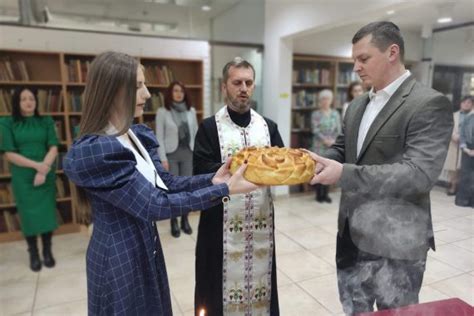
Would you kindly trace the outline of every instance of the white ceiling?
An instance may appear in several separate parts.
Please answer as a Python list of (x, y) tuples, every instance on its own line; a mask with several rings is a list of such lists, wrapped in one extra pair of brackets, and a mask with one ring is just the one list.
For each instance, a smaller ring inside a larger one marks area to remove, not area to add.
[[(99, 21), (106, 21), (102, 24), (111, 24), (115, 23), (139, 27), (140, 22), (149, 26), (154, 24), (158, 26), (162, 24), (169, 27), (168, 31), (192, 33), (191, 29), (206, 29), (209, 33), (209, 21), (231, 10), (241, 2), (246, 1), (254, 2), (263, 1), (288, 5), (303, 3), (309, 4), (313, 3), (320, 4), (327, 1), (340, 2), (342, 10), (344, 2), (351, 1), (359, 1), (361, 6), (372, 6), (372, 0), (30, 0), (35, 6), (37, 11), (42, 12), (44, 7), (48, 7), (50, 14), (50, 25), (65, 26), (69, 23), (73, 27), (89, 24), (89, 28)], [(386, 10), (378, 12), (377, 18), (391, 20), (399, 25), (403, 30), (407, 30), (420, 32), (424, 25), (432, 28), (474, 21), (474, 0), (402, 0), (393, 2), (391, 8), (396, 12), (392, 15), (387, 15)], [(9, 15), (18, 16), (18, 0), (1, 0), (0, 5), (0, 15)], [(438, 6), (452, 4), (452, 12), (453, 22), (441, 25), (435, 21), (439, 16)], [(362, 16), (358, 22), (351, 19), (350, 23), (367, 23), (367, 17)], [(201, 11), (202, 5), (210, 5), (212, 9), (208, 11)], [(305, 34), (304, 37), (312, 35)]]
[[(459, 0), (443, 1), (433, 0), (431, 1), (411, 1), (414, 3), (419, 2), (419, 4), (412, 8), (397, 10), (396, 5), (394, 9), (395, 13), (389, 16), (386, 12), (381, 14), (381, 18), (385, 17), (400, 26), (402, 29), (414, 31), (421, 31), (424, 24), (433, 28), (437, 28), (455, 24), (460, 24), (474, 21), (474, 0)], [(444, 24), (440, 24), (436, 21), (440, 16), (440, 11), (444, 11), (442, 6), (447, 6), (452, 8), (450, 16), (454, 19), (451, 23)]]
[[(231, 9), (243, 0), (30, 0), (36, 16), (43, 18), (46, 6), (49, 18), (48, 26), (59, 26), (76, 28), (82, 25), (86, 28), (100, 27), (107, 27), (112, 28), (116, 25), (129, 25), (135, 28), (165, 25), (170, 27), (166, 30), (176, 33), (182, 32), (184, 28), (192, 33), (192, 28), (209, 28), (209, 20)], [(0, 15), (6, 16), (10, 15), (18, 17), (18, 0), (2, 0), (0, 4)], [(200, 8), (204, 5), (209, 5), (212, 10), (204, 11)], [(176, 35), (171, 32), (170, 36)]]

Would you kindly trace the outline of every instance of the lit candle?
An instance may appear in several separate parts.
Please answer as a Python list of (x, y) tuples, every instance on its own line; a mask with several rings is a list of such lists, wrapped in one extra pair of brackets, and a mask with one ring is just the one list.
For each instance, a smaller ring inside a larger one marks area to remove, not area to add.
[(205, 316), (205, 309), (201, 309), (199, 313), (199, 316)]

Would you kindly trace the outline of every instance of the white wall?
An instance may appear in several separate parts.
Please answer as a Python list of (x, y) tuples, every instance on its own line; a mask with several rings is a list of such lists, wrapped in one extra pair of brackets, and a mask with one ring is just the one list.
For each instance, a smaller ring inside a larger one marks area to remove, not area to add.
[[(311, 34), (296, 38), (293, 43), (294, 53), (317, 55), (324, 55), (350, 58), (352, 46), (351, 42), (353, 35), (365, 24), (355, 23), (350, 25), (339, 27), (329, 30)], [(409, 61), (419, 61), (422, 57), (422, 40), (419, 32), (405, 30), (401, 30), (405, 41), (405, 59)]]
[(217, 41), (236, 42), (245, 43), (262, 44), (264, 39), (264, 23), (265, 11), (264, 0), (242, 0), (234, 6), (222, 13), (211, 22), (211, 39)]
[(10, 26), (1, 25), (0, 28), (0, 47), (4, 49), (32, 50), (47, 51), (81, 53), (89, 53), (96, 54), (108, 50), (115, 50), (137, 56), (191, 59), (199, 59), (203, 61), (204, 65), (204, 112), (207, 117), (210, 112), (210, 48), (207, 41), (190, 40), (135, 36), (92, 33), (76, 31), (53, 30), (45, 29)]
[(474, 66), (474, 26), (470, 26), (468, 27), (460, 28), (448, 31), (438, 32), (433, 34), (433, 60), (434, 64), (459, 65)]

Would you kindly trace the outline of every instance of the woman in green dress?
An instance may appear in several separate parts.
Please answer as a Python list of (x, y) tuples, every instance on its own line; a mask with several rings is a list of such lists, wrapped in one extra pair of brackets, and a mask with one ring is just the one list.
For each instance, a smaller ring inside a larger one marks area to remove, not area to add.
[(54, 267), (55, 261), (51, 249), (51, 243), (52, 233), (58, 226), (56, 215), (56, 201), (55, 172), (53, 164), (56, 158), (58, 141), (53, 120), (48, 116), (40, 116), (37, 107), (38, 100), (34, 90), (29, 88), (19, 88), (14, 93), (12, 99), (12, 115), (3, 119), (1, 123), (0, 136), (0, 150), (11, 164), (12, 186), (17, 209), (19, 214), (22, 232), (27, 241), (30, 258), (30, 268), (34, 271), (39, 271), (42, 265), (39, 255), (37, 244), (37, 235), (41, 235), (43, 246), (43, 262), (46, 267)]

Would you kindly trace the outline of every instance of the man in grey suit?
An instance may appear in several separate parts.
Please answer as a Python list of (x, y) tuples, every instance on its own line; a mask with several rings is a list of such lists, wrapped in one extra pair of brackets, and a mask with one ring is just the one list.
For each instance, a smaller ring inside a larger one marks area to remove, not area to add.
[(372, 311), (375, 302), (378, 309), (387, 309), (417, 303), (426, 263), (427, 251), (435, 248), (430, 207), (430, 191), (437, 180), (444, 162), (453, 125), (452, 106), (447, 98), (437, 92), (418, 83), (404, 66), (404, 42), (398, 27), (391, 22), (373, 22), (360, 29), (352, 39), (354, 68), (365, 85), (373, 87), (369, 92), (357, 98), (349, 105), (343, 124), (343, 131), (324, 158), (311, 153), (312, 157), (318, 162), (315, 175), (311, 183), (331, 184), (339, 183), (342, 190), (339, 213), (336, 258), (339, 291), (345, 314)]

